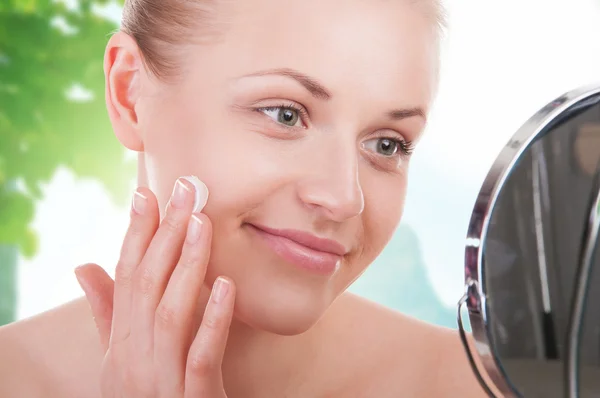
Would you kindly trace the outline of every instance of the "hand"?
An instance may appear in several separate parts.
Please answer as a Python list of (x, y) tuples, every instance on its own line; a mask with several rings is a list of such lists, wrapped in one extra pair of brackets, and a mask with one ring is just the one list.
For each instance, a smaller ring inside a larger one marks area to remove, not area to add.
[(101, 389), (103, 398), (180, 397), (198, 397), (219, 398), (226, 397), (223, 385), (221, 367), (233, 311), (235, 291), (233, 281), (219, 277), (214, 285), (199, 329), (194, 337), (194, 317), (209, 258), (212, 231), (210, 220), (203, 214), (191, 212), (194, 205), (194, 185), (183, 179), (178, 179), (163, 221), (159, 223), (159, 215), (156, 198), (149, 189), (140, 188), (135, 194), (131, 214), (131, 223), (125, 237), (120, 258), (116, 269), (114, 282), (102, 268), (94, 264), (88, 264), (78, 268), (76, 274), (92, 310), (105, 354), (101, 372)]

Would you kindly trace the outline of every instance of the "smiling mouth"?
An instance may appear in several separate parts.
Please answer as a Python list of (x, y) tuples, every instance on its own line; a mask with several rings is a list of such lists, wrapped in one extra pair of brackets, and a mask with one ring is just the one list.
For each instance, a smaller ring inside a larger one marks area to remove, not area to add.
[(250, 228), (252, 232), (256, 234), (268, 248), (288, 263), (295, 265), (300, 268), (320, 275), (329, 276), (335, 273), (339, 267), (343, 257), (347, 252), (343, 245), (333, 240), (323, 239), (302, 231), (292, 230), (278, 230), (254, 224), (247, 224)]

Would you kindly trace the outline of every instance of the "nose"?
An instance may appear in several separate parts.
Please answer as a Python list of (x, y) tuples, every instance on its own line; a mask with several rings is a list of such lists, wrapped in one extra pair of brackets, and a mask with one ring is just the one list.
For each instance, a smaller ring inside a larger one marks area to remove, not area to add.
[(364, 208), (364, 197), (359, 178), (358, 165), (358, 155), (356, 149), (341, 152), (339, 146), (334, 153), (330, 152), (324, 161), (313, 161), (309, 168), (311, 173), (300, 181), (298, 185), (298, 194), (302, 202), (312, 210), (319, 212), (322, 217), (338, 222), (342, 222), (357, 216), (361, 214)]

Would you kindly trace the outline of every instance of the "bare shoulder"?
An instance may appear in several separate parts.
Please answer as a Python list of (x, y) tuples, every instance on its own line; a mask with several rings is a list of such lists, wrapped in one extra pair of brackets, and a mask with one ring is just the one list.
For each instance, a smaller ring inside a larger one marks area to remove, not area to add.
[(337, 344), (346, 348), (338, 347), (340, 365), (345, 368), (345, 373), (352, 376), (347, 385), (355, 394), (358, 389), (365, 396), (392, 397), (404, 396), (409, 397), (487, 397), (473, 375), (465, 354), (457, 331), (427, 323), (400, 313), (394, 310), (355, 295), (348, 293), (338, 299), (332, 308), (334, 312), (331, 321), (334, 328), (340, 330)]
[(41, 390), (41, 383), (38, 382), (40, 377), (42, 377), (40, 369), (35, 362), (31, 360), (28, 348), (22, 344), (22, 340), (19, 336), (20, 328), (15, 324), (11, 324), (0, 328), (0, 362), (0, 396), (4, 397), (21, 396), (40, 396)]
[(3, 354), (0, 358), (0, 396), (55, 397), (94, 397), (99, 388), (94, 388), (94, 381), (98, 379), (102, 356), (92, 317), (86, 301), (79, 299), (30, 318), (7, 325), (0, 328), (0, 350)]

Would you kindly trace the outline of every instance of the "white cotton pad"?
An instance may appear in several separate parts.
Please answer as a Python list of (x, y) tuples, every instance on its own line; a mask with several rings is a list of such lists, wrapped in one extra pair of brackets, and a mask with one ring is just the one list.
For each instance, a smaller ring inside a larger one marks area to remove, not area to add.
[(207, 187), (198, 177), (194, 176), (186, 176), (182, 178), (190, 182), (195, 188), (195, 199), (194, 208), (193, 212), (196, 213), (201, 212), (205, 206), (207, 202), (209, 193)]

